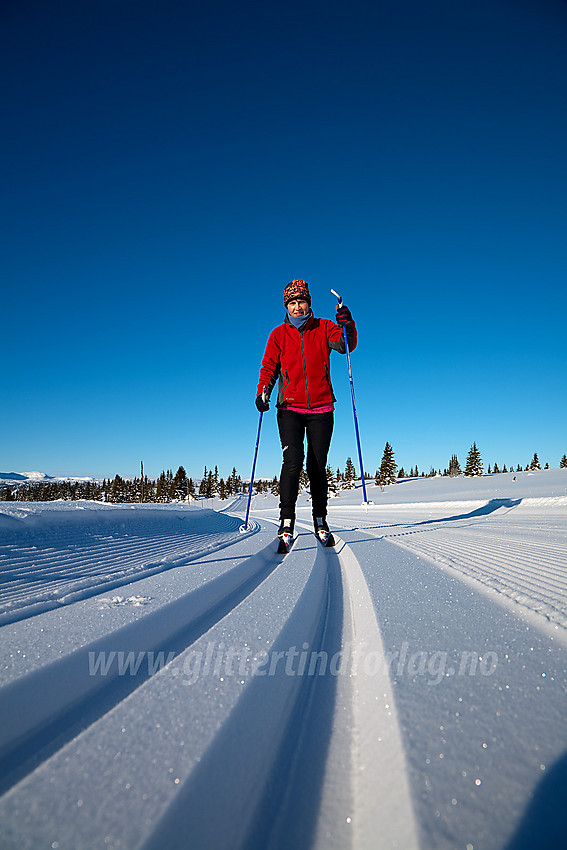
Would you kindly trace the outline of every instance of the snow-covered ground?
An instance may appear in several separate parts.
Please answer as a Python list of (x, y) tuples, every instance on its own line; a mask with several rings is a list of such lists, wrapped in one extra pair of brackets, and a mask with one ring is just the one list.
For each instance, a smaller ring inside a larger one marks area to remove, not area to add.
[(369, 485), (371, 505), (361, 506), (361, 487), (330, 500), (329, 520), (337, 538), (336, 549), (322, 549), (310, 531), (310, 504), (301, 497), (295, 542), (288, 556), (277, 556), (274, 540), (278, 501), (272, 496), (254, 496), (248, 530), (240, 533), (246, 498), (214, 504), (215, 510), (183, 505), (108, 505), (90, 502), (4, 503), (0, 506), (0, 723), (2, 848), (145, 848), (409, 848), (481, 850), (563, 846), (563, 800), (567, 786), (567, 703), (565, 697), (567, 646), (567, 469), (478, 478), (406, 480), (383, 490)]

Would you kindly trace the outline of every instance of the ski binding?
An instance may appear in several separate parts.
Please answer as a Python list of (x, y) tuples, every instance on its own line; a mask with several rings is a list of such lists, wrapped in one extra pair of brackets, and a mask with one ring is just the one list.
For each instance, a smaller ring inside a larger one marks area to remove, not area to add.
[(287, 554), (289, 551), (293, 542), (293, 533), (283, 533), (279, 538), (278, 548), (277, 550), (278, 554)]
[(335, 544), (335, 540), (333, 534), (323, 528), (319, 528), (316, 535), (323, 546), (328, 547), (333, 547)]

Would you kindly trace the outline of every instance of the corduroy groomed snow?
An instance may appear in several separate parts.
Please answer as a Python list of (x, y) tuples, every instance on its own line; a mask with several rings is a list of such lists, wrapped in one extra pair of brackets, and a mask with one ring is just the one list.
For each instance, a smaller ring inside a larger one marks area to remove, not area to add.
[(297, 299), (306, 300), (310, 306), (311, 304), (311, 297), (309, 291), (307, 282), (303, 280), (299, 279), (297, 280), (293, 280), (284, 288), (284, 307), (292, 300)]

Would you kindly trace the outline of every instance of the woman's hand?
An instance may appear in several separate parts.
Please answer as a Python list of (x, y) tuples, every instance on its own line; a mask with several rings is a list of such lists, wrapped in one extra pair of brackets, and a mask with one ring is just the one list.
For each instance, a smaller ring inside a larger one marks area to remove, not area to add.
[(269, 410), (269, 402), (268, 404), (264, 391), (257, 396), (255, 403), (258, 411), (263, 412)]
[(344, 305), (337, 309), (336, 316), (336, 323), (342, 326), (350, 324), (352, 321), (352, 316), (349, 309)]

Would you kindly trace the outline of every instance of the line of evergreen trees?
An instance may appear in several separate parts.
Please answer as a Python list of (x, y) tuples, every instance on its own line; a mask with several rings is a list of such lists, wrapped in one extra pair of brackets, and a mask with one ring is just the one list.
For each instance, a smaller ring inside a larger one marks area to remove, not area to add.
[(175, 474), (171, 470), (163, 471), (157, 479), (149, 479), (147, 475), (128, 479), (117, 475), (112, 479), (105, 479), (101, 482), (93, 481), (69, 481), (27, 482), (3, 488), (0, 492), (0, 501), (23, 501), (90, 500), (115, 503), (132, 503), (136, 502), (161, 503), (176, 501), (189, 501), (199, 498), (209, 499), (217, 495), (225, 499), (242, 492), (243, 483), (235, 468), (226, 480), (219, 479), (217, 466), (214, 473), (206, 468), (197, 493), (193, 479), (188, 477), (184, 467), (180, 466)]
[[(486, 474), (495, 474), (512, 472), (533, 471), (542, 469), (537, 452), (535, 452), (530, 463), (523, 466), (518, 463), (515, 469), (513, 464), (508, 468), (505, 464), (500, 468), (497, 462), (493, 467), (489, 464)], [(465, 475), (470, 476), (484, 475), (484, 469), (481, 456), (475, 442), (469, 451), (465, 471)], [(567, 457), (564, 455), (560, 462), (560, 468), (567, 468)], [(544, 469), (549, 469), (549, 463), (545, 463)], [(455, 455), (454, 459), (458, 465)]]
[[(381, 487), (394, 483), (399, 479), (406, 478), (444, 476), (456, 477), (463, 474), (457, 455), (453, 454), (447, 467), (443, 471), (432, 468), (427, 476), (418, 470), (418, 466), (412, 467), (408, 474), (402, 466), (398, 471), (394, 456), (394, 452), (390, 443), (386, 442), (380, 468), (376, 471), (375, 483)], [(465, 467), (464, 474), (470, 477), (484, 475), (484, 467), (481, 455), (475, 441), (469, 451)], [(541, 470), (542, 468), (536, 451), (530, 463), (523, 466), (519, 464), (514, 468), (513, 464), (508, 468), (505, 463), (501, 468), (496, 462), (493, 467), (489, 464), (487, 474)], [(567, 457), (565, 453), (559, 464), (560, 468), (567, 468)], [(546, 463), (544, 469), (549, 469), (549, 463)]]
[[(0, 501), (24, 501), (87, 500), (116, 503), (132, 503), (136, 502), (159, 503), (217, 498), (224, 500), (249, 490), (249, 483), (241, 478), (234, 466), (228, 478), (220, 477), (217, 465), (212, 469), (205, 468), (197, 489), (193, 479), (187, 476), (185, 468), (181, 465), (175, 474), (171, 470), (163, 471), (157, 479), (149, 479), (146, 475), (127, 480), (118, 475), (111, 479), (98, 481), (68, 481), (24, 482), (11, 485), (0, 485)], [(448, 466), (444, 471), (431, 469), (427, 476), (415, 466), (407, 474), (402, 466), (398, 471), (391, 444), (386, 442), (380, 467), (375, 471), (374, 482), (381, 487), (395, 483), (398, 479), (421, 477), (446, 476), (455, 477), (463, 474), (456, 454), (452, 455)], [(347, 457), (344, 472), (337, 468), (335, 474), (329, 464), (326, 469), (329, 495), (334, 495), (340, 490), (354, 489), (358, 476), (352, 459)], [(481, 455), (475, 442), (468, 453), (464, 474), (470, 477), (484, 475), (484, 467)], [(509, 467), (489, 464), (487, 474), (542, 470), (537, 451), (529, 464)], [(254, 482), (254, 494), (270, 493), (279, 497), (279, 478), (275, 475), (272, 480), (260, 479)], [(307, 474), (304, 468), (300, 476), (299, 491), (310, 489)], [(560, 468), (567, 468), (567, 454), (560, 461)], [(365, 472), (365, 480), (372, 481), (371, 476)], [(548, 462), (543, 469), (550, 469)]]
[[(102, 481), (68, 481), (24, 482), (12, 485), (0, 485), (0, 501), (28, 501), (39, 502), (61, 500), (90, 500), (114, 503), (162, 503), (217, 498), (224, 500), (249, 491), (249, 482), (242, 479), (234, 466), (228, 478), (220, 477), (217, 465), (213, 469), (206, 466), (197, 487), (192, 477), (188, 477), (184, 467), (180, 466), (175, 474), (171, 470), (163, 471), (157, 479), (149, 479), (146, 475), (127, 480), (119, 475)], [(330, 495), (341, 489), (349, 489), (355, 487), (356, 471), (350, 456), (346, 462), (344, 473), (339, 468), (334, 475), (329, 464), (326, 471)], [(274, 476), (271, 480), (259, 479), (254, 482), (254, 494), (270, 493), (279, 497), (279, 476)], [(299, 490), (308, 490), (310, 485), (304, 468), (299, 483)]]

